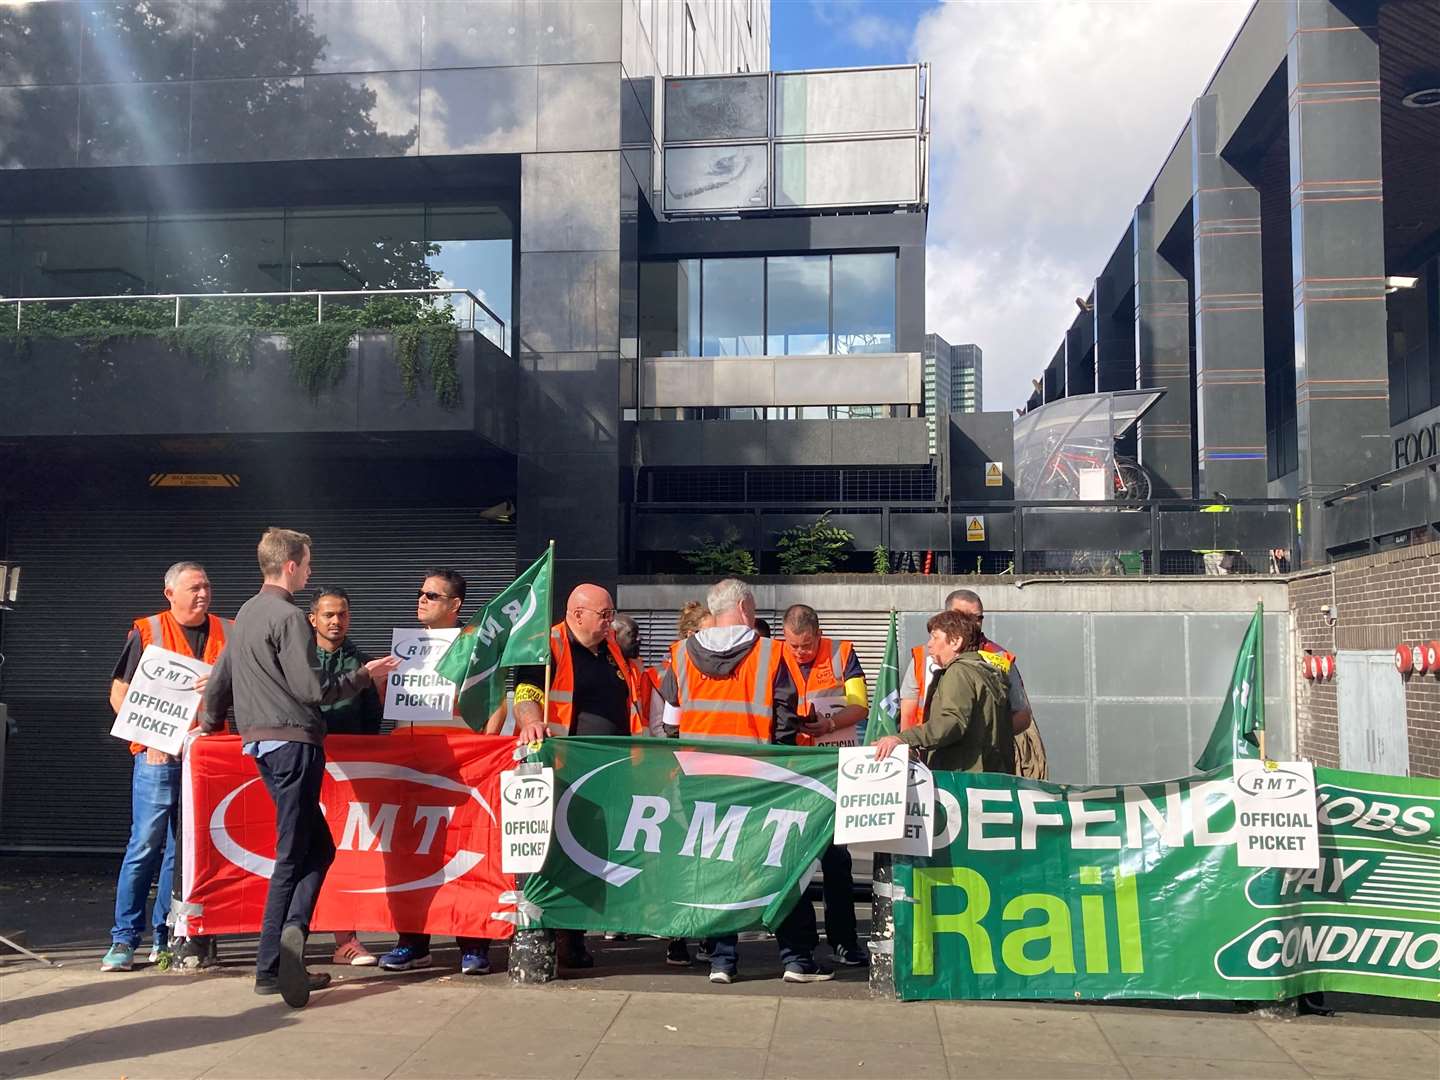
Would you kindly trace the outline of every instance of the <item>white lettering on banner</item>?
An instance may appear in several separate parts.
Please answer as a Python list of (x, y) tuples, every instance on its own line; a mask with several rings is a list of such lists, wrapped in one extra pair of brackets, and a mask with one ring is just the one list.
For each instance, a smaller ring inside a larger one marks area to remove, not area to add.
[(187, 733), (193, 725), (200, 706), (200, 694), (193, 689), (196, 681), (210, 672), (210, 665), (151, 644), (145, 649), (110, 732), (113, 736), (173, 755), (180, 754)]
[(503, 872), (519, 874), (537, 872), (543, 867), (552, 832), (554, 799), (554, 770), (549, 767), (537, 769), (532, 766), (500, 773), (502, 847), (501, 862)]
[(808, 819), (808, 812), (777, 808), (771, 808), (761, 828), (774, 828), (764, 865), (771, 867), (781, 867), (788, 835), (792, 831), (802, 835), (805, 823)]
[(1320, 869), (1318, 817), (1313, 767), (1309, 762), (1273, 762), (1254, 760), (1236, 760), (1232, 766), (1237, 839), (1237, 864), (1243, 867), (1273, 867), (1312, 870)]
[(660, 826), (670, 815), (670, 805), (667, 799), (661, 796), (633, 795), (630, 808), (617, 850), (622, 851), (634, 851), (636, 838), (639, 834), (644, 833), (644, 851), (651, 854), (660, 854)]
[[(700, 858), (717, 858), (721, 861), (733, 861), (735, 849), (745, 821), (752, 807), (741, 805), (733, 805), (726, 810), (720, 824), (716, 826), (716, 803), (698, 800), (693, 803), (690, 826), (679, 855), (695, 858), (697, 839), (700, 847)], [(720, 854), (715, 854), (717, 847)]]
[(385, 686), (384, 717), (402, 723), (443, 726), (462, 726), (462, 722), (454, 716), (455, 684), (434, 671), (440, 659), (459, 634), (458, 628), (431, 630), (420, 628), (395, 628), (392, 632), (392, 652), (402, 663), (388, 678)]
[(416, 849), (416, 855), (428, 855), (440, 825), (449, 823), (456, 809), (454, 805), (429, 806), (417, 805), (415, 809), (414, 825), (419, 825), (424, 822), (422, 837)]
[(877, 759), (872, 747), (842, 747), (838, 749), (835, 824), (835, 842), (840, 844), (901, 839), (904, 835), (909, 753), (909, 747), (902, 744), (886, 758)]
[(392, 850), (394, 831), (399, 809), (399, 804), (381, 804), (373, 817), (368, 803), (349, 802), (346, 821), (339, 846), (339, 850), (375, 850), (387, 854)]

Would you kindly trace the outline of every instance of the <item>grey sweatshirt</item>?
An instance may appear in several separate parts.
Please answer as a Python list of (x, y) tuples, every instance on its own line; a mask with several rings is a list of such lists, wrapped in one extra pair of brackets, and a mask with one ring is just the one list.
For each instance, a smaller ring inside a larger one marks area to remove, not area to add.
[(279, 587), (267, 584), (241, 607), (205, 689), (202, 727), (209, 732), (222, 731), (226, 714), (233, 703), (237, 728), (244, 741), (291, 741), (322, 745), (327, 728), (319, 707), (354, 697), (372, 684), (364, 667), (343, 674), (323, 672), (315, 654), (314, 633), (303, 613), (291, 601), (291, 594)]

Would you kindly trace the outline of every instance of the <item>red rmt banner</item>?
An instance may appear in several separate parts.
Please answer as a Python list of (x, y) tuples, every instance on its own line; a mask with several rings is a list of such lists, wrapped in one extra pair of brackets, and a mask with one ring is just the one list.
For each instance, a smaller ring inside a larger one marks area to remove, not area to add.
[[(320, 797), (337, 850), (314, 915), (312, 930), (402, 931), (495, 938), (507, 937), (514, 931), (516, 888), (513, 876), (501, 872), (499, 773), (513, 766), (514, 738), (435, 729), (403, 730), (389, 736), (338, 736), (325, 740), (326, 774)], [(243, 754), (239, 737), (213, 736), (193, 739), (185, 755), (182, 854), (184, 915), (190, 935), (258, 933), (274, 857), (274, 808), (253, 760)]]

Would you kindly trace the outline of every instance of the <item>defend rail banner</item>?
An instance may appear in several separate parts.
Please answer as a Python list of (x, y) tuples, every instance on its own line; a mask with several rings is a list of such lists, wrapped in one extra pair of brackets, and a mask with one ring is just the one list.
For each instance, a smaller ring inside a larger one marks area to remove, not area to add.
[(825, 849), (833, 833), (837, 755), (834, 749), (755, 746), (730, 742), (572, 737), (546, 741), (542, 756), (555, 769), (556, 799), (552, 843), (542, 872), (528, 880), (524, 898), (538, 909), (540, 926), (645, 933), (674, 937), (711, 937), (760, 926), (776, 927), (793, 905), (813, 863)]
[[(501, 873), (498, 774), (513, 764), (514, 738), (438, 729), (406, 730), (387, 736), (337, 736), (325, 740), (326, 772), (320, 799), (338, 851), (323, 888), (312, 926), (317, 930), (405, 931), (500, 938), (513, 932), (517, 895), (514, 878)], [(188, 930), (197, 935), (258, 933), (275, 852), (275, 809), (252, 759), (243, 755), (238, 737), (210, 736), (192, 740), (184, 759), (183, 872)]]
[(1095, 788), (1066, 787), (997, 775), (936, 772), (936, 844), (932, 857), (895, 858), (895, 982), (903, 999), (1033, 999), (1182, 998), (1270, 1000), (1323, 989), (1431, 1001), (1440, 997), (1440, 782), (1316, 768), (1321, 857), (1319, 870), (1243, 869), (1237, 865), (1229, 767), (1208, 774), (1167, 783)]

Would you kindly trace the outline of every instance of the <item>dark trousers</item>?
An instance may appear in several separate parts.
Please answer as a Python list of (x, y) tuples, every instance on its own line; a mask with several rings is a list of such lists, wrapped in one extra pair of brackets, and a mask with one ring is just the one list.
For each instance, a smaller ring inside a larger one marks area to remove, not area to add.
[(326, 871), (334, 860), (336, 849), (319, 801), (325, 761), (323, 747), (291, 741), (257, 758), (257, 767), (276, 807), (276, 859), (267, 894), (256, 960), (257, 976), (273, 977), (278, 974), (281, 930), (288, 925), (299, 925), (306, 934)]
[(847, 847), (832, 843), (821, 856), (822, 884), (826, 940), (832, 949), (844, 948), (853, 950), (858, 948), (858, 944), (851, 857)]
[[(802, 895), (775, 932), (776, 941), (782, 966), (809, 961), (818, 942), (817, 926), (812, 903)], [(738, 966), (738, 935), (715, 937), (711, 963), (712, 969), (723, 969), (734, 973)]]

